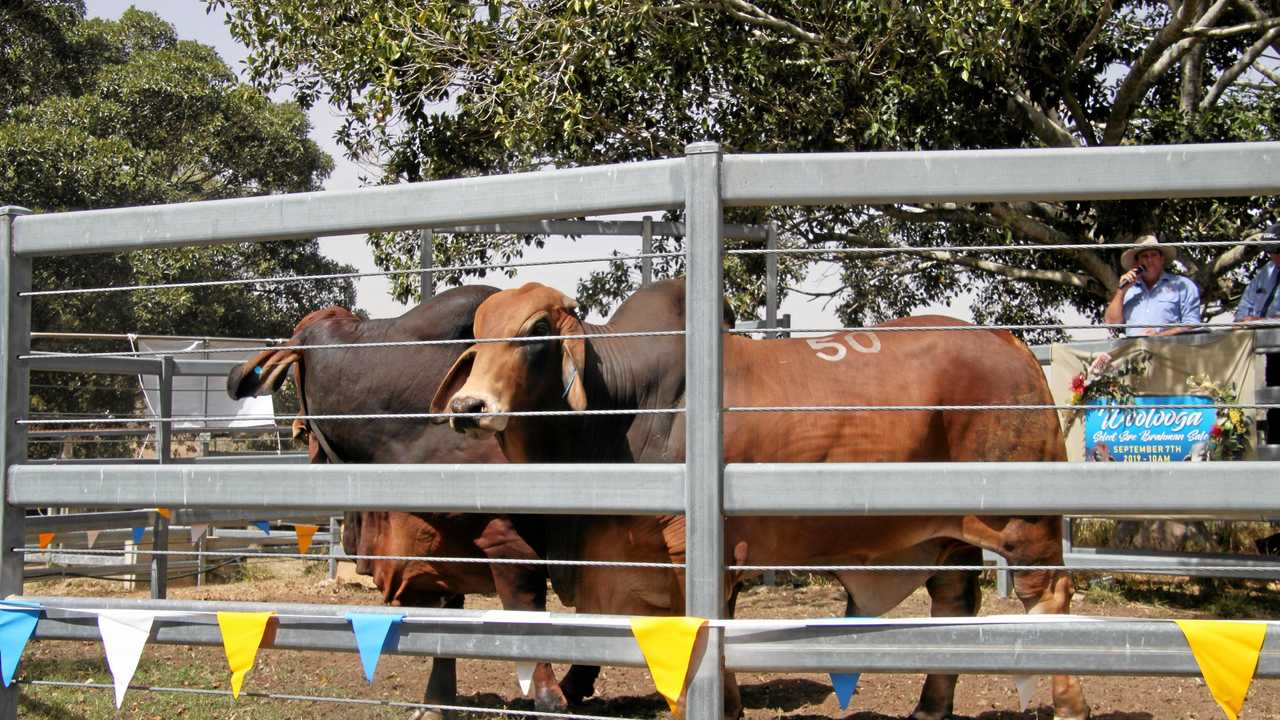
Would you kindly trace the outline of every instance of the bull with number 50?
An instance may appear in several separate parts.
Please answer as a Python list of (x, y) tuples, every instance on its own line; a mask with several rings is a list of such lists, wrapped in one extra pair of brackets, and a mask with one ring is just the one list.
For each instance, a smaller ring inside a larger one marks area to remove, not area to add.
[[(819, 339), (754, 339), (728, 335), (723, 348), (724, 406), (912, 406), (901, 411), (785, 412), (731, 412), (724, 416), (724, 460), (730, 463), (1005, 461), (1064, 461), (1064, 442), (1053, 410), (937, 409), (941, 406), (1053, 404), (1040, 366), (1027, 347), (1007, 332), (968, 327), (949, 318), (930, 317), (893, 321), (894, 332), (841, 334)], [(685, 349), (683, 337), (595, 337), (610, 333), (685, 329), (683, 280), (659, 282), (632, 295), (605, 326), (584, 323), (575, 315), (576, 302), (555, 289), (535, 283), (491, 295), (475, 311), (476, 339), (517, 337), (542, 342), (480, 342), (460, 355), (438, 389), (430, 409), (457, 414), (449, 421), (456, 431), (494, 437), (512, 462), (684, 462), (685, 416), (671, 413), (541, 417), (473, 416), (477, 413), (575, 409), (671, 409), (685, 406)], [(1061, 565), (1061, 517), (825, 517), (728, 517), (724, 524), (726, 565), (979, 565), (981, 548), (1001, 553), (1013, 565)], [(617, 518), (586, 517), (557, 525), (557, 541), (568, 559), (684, 562), (684, 518), (677, 516)], [(586, 613), (683, 614), (683, 572), (584, 566), (562, 597)], [(890, 610), (923, 584), (930, 592), (933, 616), (974, 616), (981, 602), (976, 572), (919, 570), (912, 572), (836, 572), (851, 595), (851, 613), (870, 617)], [(1015, 591), (1030, 613), (1068, 613), (1073, 584), (1066, 572), (1051, 568), (1015, 572)], [(956, 675), (930, 674), (911, 718), (938, 720), (951, 714)], [(1055, 717), (1079, 720), (1089, 714), (1078, 680), (1059, 675), (1052, 680)], [(742, 712), (736, 684), (726, 675), (726, 715), (732, 718)], [(726, 611), (731, 612), (740, 573), (728, 577)], [(911, 326), (956, 326), (947, 330), (900, 331)]]

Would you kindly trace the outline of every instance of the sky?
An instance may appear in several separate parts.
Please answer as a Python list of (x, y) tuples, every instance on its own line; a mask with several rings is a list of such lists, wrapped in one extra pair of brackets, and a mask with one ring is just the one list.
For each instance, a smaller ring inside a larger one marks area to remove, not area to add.
[[(225, 25), (225, 13), (221, 11), (206, 12), (205, 0), (86, 0), (88, 16), (116, 20), (130, 5), (154, 13), (173, 24), (180, 38), (197, 41), (214, 47), (226, 63), (243, 76), (247, 50), (233, 39)], [(360, 176), (374, 174), (346, 159), (334, 138), (341, 121), (326, 105), (318, 105), (310, 110), (311, 138), (333, 157), (336, 167), (323, 186), (327, 190), (343, 190), (361, 187)], [(578, 241), (549, 237), (544, 250), (527, 252), (525, 260), (595, 257), (607, 255), (615, 249), (625, 253), (640, 252), (640, 239), (588, 237)], [(534, 279), (573, 294), (580, 277), (591, 271), (589, 264), (557, 267), (539, 267), (517, 274), (514, 279), (492, 272), (482, 282), (501, 287), (513, 287)], [(363, 234), (320, 238), (320, 248), (324, 255), (355, 267), (359, 272), (377, 272)], [(396, 302), (389, 294), (390, 282), (384, 277), (357, 279), (357, 304), (373, 317), (391, 317), (403, 313), (408, 307)], [(820, 302), (793, 294), (782, 303), (779, 314), (791, 314), (791, 327), (834, 327), (838, 325), (833, 309), (828, 309)], [(839, 282), (839, 275), (831, 264), (816, 264), (803, 284), (808, 291), (827, 290)], [(971, 297), (964, 296), (949, 305), (920, 308), (919, 313), (941, 313), (971, 321), (972, 315), (968, 308)], [(272, 96), (277, 100), (288, 100), (287, 91)], [(1083, 317), (1067, 318), (1069, 323), (1084, 323)], [(616, 218), (639, 219), (638, 214)]]

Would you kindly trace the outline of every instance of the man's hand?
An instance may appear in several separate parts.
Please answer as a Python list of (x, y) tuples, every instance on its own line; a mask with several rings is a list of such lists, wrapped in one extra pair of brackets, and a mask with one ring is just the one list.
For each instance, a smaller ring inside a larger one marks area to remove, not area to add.
[(1141, 272), (1140, 266), (1136, 266), (1121, 276), (1119, 280), (1118, 289), (1122, 290), (1126, 289), (1137, 281)]

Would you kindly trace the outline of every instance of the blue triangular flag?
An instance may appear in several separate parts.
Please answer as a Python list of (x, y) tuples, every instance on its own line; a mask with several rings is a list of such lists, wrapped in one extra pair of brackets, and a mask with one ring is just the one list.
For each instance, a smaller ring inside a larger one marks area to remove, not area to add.
[(351, 622), (366, 678), (369, 682), (373, 681), (375, 670), (391, 626), (402, 621), (405, 615), (399, 614), (347, 613), (345, 617)]
[(268, 521), (254, 521), (253, 524), (265, 534), (270, 535), (270, 526)]
[(835, 693), (841, 709), (846, 710), (852, 697), (855, 693), (860, 677), (860, 673), (829, 673)]
[(132, 529), (133, 544), (137, 545), (141, 544), (145, 533), (145, 527), (136, 527)]
[(0, 669), (4, 686), (8, 687), (12, 682), (23, 651), (37, 624), (41, 610), (37, 607), (29, 609), (18, 609), (10, 606), (0, 610)]

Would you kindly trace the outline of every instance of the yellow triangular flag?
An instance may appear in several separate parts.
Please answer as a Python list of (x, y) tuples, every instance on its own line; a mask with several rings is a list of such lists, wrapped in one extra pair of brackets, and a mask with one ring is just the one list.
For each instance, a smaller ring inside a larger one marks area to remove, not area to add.
[(221, 632), (225, 651), (232, 674), (231, 683), (234, 698), (238, 698), (245, 676), (252, 667), (268, 621), (275, 614), (269, 610), (265, 612), (218, 612), (217, 617)]
[(294, 526), (297, 539), (297, 543), (300, 554), (306, 554), (310, 546), (313, 535), (318, 531), (318, 526), (310, 524), (295, 524)]
[(1236, 720), (1254, 674), (1267, 627), (1265, 623), (1211, 620), (1177, 620), (1198, 664), (1205, 682), (1213, 696), (1230, 720)]
[(43, 549), (48, 548), (55, 536), (55, 533), (51, 532), (42, 532), (38, 534), (39, 548)]
[(163, 517), (167, 520), (172, 521), (172, 510), (165, 508), (156, 508), (155, 512)]
[(657, 690), (666, 699), (673, 713), (679, 715), (678, 703), (684, 687), (692, 653), (699, 629), (707, 623), (705, 618), (687, 617), (632, 617), (630, 621), (633, 634), (645, 658)]

